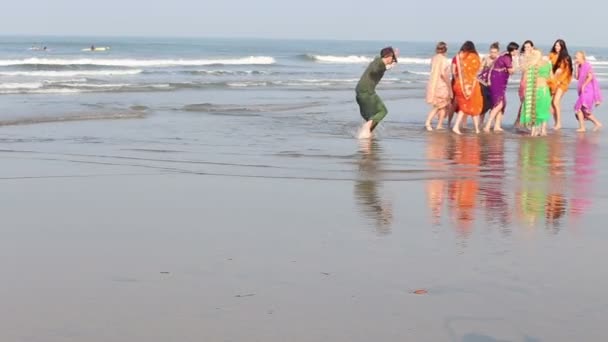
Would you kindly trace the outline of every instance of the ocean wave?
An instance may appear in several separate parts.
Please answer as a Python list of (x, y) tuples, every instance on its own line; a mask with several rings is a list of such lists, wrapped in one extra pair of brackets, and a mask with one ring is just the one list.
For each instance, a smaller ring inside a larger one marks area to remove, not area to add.
[(306, 58), (319, 63), (347, 64), (367, 63), (372, 62), (373, 58), (365, 56), (358, 56), (354, 55), (348, 56), (343, 56), (321, 55), (308, 54), (304, 56), (307, 57)]
[(79, 93), (83, 92), (79, 89), (69, 89), (65, 88), (55, 89), (47, 89), (42, 88), (38, 89), (27, 89), (29, 90), (22, 89), (18, 89), (0, 90), (0, 94), (7, 94), (5, 95), (12, 94), (70, 94)]
[(190, 112), (195, 112), (215, 114), (255, 114), (269, 112), (275, 112), (296, 110), (321, 106), (324, 103), (318, 102), (307, 102), (305, 103), (279, 104), (253, 104), (249, 105), (227, 104), (199, 103), (201, 104), (190, 104), (175, 110)]
[(595, 66), (599, 66), (603, 68), (608, 66), (608, 61), (590, 61), (590, 65), (591, 64)]
[(405, 64), (424, 65), (430, 65), (431, 58), (426, 58), (406, 57), (399, 57), (398, 59), (398, 63), (402, 65)]
[(145, 111), (135, 110), (126, 110), (121, 112), (99, 113), (77, 113), (69, 115), (55, 116), (50, 116), (28, 117), (5, 120), (0, 120), (0, 126), (19, 125), (49, 123), (60, 122), (79, 121), (102, 120), (136, 119), (145, 117), (146, 115)]
[(223, 83), (225, 84), (229, 87), (241, 88), (246, 87), (262, 87), (267, 86), (273, 82), (229, 82), (227, 83)]
[(431, 73), (426, 71), (411, 71), (407, 70), (402, 73), (406, 74), (422, 76), (430, 76)]
[(216, 76), (231, 75), (245, 76), (250, 75), (267, 75), (271, 74), (270, 72), (257, 70), (200, 70), (192, 70), (188, 71), (180, 71), (184, 74), (199, 75), (212, 75)]
[(262, 56), (249, 56), (251, 57), (220, 59), (158, 59), (154, 60), (136, 59), (93, 59), (89, 58), (83, 59), (60, 59), (38, 58), (30, 58), (18, 60), (0, 60), (0, 66), (10, 66), (33, 65), (41, 66), (50, 65), (92, 65), (103, 66), (126, 67), (161, 67), (184, 66), (226, 65), (264, 65), (275, 64), (276, 60), (272, 57)]
[[(136, 82), (130, 83), (123, 83), (117, 82), (107, 83), (101, 80), (87, 79), (76, 79), (65, 81), (60, 80), (25, 83), (0, 83), (0, 94), (57, 94), (107, 92), (123, 93), (130, 92), (158, 92), (184, 90), (239, 89), (248, 88), (274, 88), (310, 90), (319, 89), (325, 89), (342, 90), (353, 89), (358, 79), (354, 78), (330, 78), (326, 79), (317, 78), (315, 79), (258, 80), (230, 80), (217, 82), (193, 81), (171, 82), (143, 83)], [(383, 80), (383, 84), (393, 87), (413, 82), (404, 79), (387, 77)]]
[(38, 89), (43, 87), (45, 85), (41, 82), (34, 82), (30, 83), (1, 83), (0, 86), (0, 90), (11, 90), (30, 89)]
[(65, 77), (88, 76), (117, 76), (134, 75), (139, 74), (144, 71), (140, 69), (134, 69), (132, 70), (90, 70), (68, 71), (6, 71), (0, 72), (0, 76), (11, 76), (34, 77)]
[(355, 83), (359, 81), (359, 79), (357, 78), (352, 78), (350, 79), (299, 79), (295, 81), (298, 82), (306, 84), (323, 83)]
[[(368, 63), (372, 61), (374, 57), (353, 55), (347, 56), (319, 55), (305, 55), (306, 59), (312, 60), (319, 63), (338, 64), (359, 64)], [(405, 56), (398, 58), (398, 63), (402, 65), (406, 64), (415, 65), (430, 65), (430, 58), (425, 58), (409, 57)]]

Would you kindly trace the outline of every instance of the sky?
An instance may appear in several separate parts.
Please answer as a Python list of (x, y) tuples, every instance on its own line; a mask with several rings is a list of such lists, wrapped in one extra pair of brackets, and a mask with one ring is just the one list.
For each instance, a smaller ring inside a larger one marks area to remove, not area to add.
[(555, 1), (539, 0), (482, 1), (428, 0), (413, 1), (309, 0), (290, 1), (268, 0), (174, 0), (170, 1), (116, 0), (91, 1), (83, 0), (24, 0), (7, 3), (0, 16), (0, 35), (73, 35), (102, 36), (241, 37), (274, 38), (418, 41), (431, 42), (441, 40), (452, 42), (471, 40), (479, 42), (533, 40), (541, 44), (551, 44), (556, 38), (563, 38), (570, 44), (581, 46), (608, 46), (601, 29), (608, 3), (596, 2), (584, 2), (594, 11), (585, 11), (584, 22), (575, 20), (575, 6), (556, 6)]

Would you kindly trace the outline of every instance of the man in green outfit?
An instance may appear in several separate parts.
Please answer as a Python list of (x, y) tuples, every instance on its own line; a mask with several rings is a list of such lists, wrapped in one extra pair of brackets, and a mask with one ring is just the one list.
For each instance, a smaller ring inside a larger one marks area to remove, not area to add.
[(391, 47), (386, 47), (381, 50), (380, 55), (371, 62), (361, 77), (356, 87), (356, 100), (360, 108), (360, 112), (365, 121), (359, 133), (359, 138), (362, 139), (370, 138), (373, 131), (381, 120), (386, 116), (387, 111), (386, 107), (380, 98), (376, 93), (375, 88), (384, 75), (385, 71), (390, 69), (397, 60), (398, 52)]

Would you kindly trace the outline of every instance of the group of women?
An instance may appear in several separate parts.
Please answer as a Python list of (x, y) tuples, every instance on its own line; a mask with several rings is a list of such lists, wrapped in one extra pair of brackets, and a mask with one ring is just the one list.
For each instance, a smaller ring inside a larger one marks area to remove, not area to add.
[[(447, 57), (447, 43), (439, 42), (436, 47), (436, 54), (431, 61), (431, 74), (427, 89), (427, 101), (432, 107), (425, 124), (427, 130), (433, 130), (431, 123), (434, 118), (438, 117), (436, 129), (443, 129), (443, 123), (446, 117), (454, 133), (461, 134), (461, 127), (465, 118), (472, 117), (476, 134), (482, 129), (487, 132), (502, 132), (502, 122), (507, 103), (506, 98), (507, 85), (511, 75), (517, 72), (521, 73), (519, 92), (520, 104), (515, 125), (516, 129), (528, 129), (531, 136), (543, 136), (547, 134), (547, 125), (552, 115), (554, 119), (554, 130), (562, 129), (562, 114), (561, 101), (568, 89), (573, 77), (578, 81), (578, 99), (574, 108), (579, 125), (578, 132), (585, 132), (585, 119), (593, 122), (595, 130), (603, 126), (593, 114), (593, 108), (599, 105), (602, 99), (598, 82), (591, 65), (582, 51), (576, 53), (574, 63), (568, 52), (566, 43), (559, 38), (554, 44), (548, 56), (543, 56), (542, 52), (529, 40), (520, 45), (514, 42), (509, 43), (505, 52), (500, 53), (499, 43), (493, 43), (490, 47), (489, 54), (482, 59), (472, 41), (466, 41), (451, 61)], [(453, 115), (456, 114), (456, 121), (451, 126)]]

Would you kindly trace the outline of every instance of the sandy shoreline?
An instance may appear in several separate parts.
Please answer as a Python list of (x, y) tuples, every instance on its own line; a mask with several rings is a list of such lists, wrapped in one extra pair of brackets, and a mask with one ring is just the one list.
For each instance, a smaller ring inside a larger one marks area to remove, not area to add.
[[(606, 334), (603, 322), (608, 309), (604, 296), (608, 276), (601, 265), (608, 235), (603, 227), (606, 180), (606, 134), (589, 134), (582, 140), (568, 127), (562, 135), (534, 140), (508, 132), (501, 136), (463, 136), (423, 132), (421, 123), (426, 109), (419, 99), (387, 100), (391, 111), (374, 145), (361, 147), (351, 136), (360, 122), (349, 104), (337, 103), (321, 110), (272, 113), (254, 117), (154, 112), (142, 119), (57, 123), (1, 127), (0, 176), (3, 223), (0, 228), (0, 262), (4, 283), (0, 291), (0, 340), (5, 341), (335, 341), (600, 341)], [(428, 295), (411, 294), (418, 289), (428, 290)]]
[[(0, 317), (0, 337), (7, 341), (320, 341), (414, 340), (419, 341), (523, 341), (600, 340), (605, 335), (601, 328), (606, 309), (601, 300), (607, 279), (601, 267), (592, 267), (605, 253), (606, 234), (597, 228), (601, 206), (585, 214), (583, 229), (570, 228), (558, 235), (523, 227), (513, 227), (509, 236), (478, 221), (465, 239), (447, 226), (432, 226), (426, 214), (426, 202), (411, 200), (425, 197), (425, 182), (415, 181), (395, 182), (383, 189), (383, 197), (392, 201), (394, 219), (388, 232), (379, 232), (358, 207), (356, 182), (261, 179), (240, 179), (182, 174), (127, 176), (124, 167), (80, 165), (83, 175), (93, 170), (105, 176), (90, 177), (2, 180), (5, 215), (0, 246), (5, 283), (2, 291), (3, 313)], [(13, 159), (9, 165), (16, 170), (52, 170), (54, 162)], [(430, 291), (422, 297), (410, 293), (419, 287)]]

